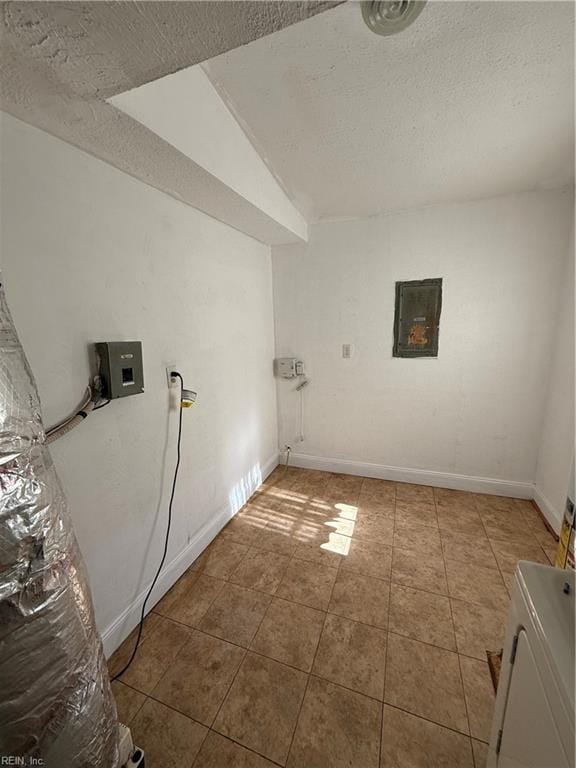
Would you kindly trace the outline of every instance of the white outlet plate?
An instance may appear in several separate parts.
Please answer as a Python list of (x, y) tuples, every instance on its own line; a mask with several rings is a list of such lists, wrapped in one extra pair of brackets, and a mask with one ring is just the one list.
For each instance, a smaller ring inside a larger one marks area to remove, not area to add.
[(178, 367), (175, 363), (166, 367), (166, 371), (167, 381), (168, 388), (171, 388), (179, 386), (179, 382), (178, 378), (174, 379), (171, 377), (172, 372), (178, 371)]

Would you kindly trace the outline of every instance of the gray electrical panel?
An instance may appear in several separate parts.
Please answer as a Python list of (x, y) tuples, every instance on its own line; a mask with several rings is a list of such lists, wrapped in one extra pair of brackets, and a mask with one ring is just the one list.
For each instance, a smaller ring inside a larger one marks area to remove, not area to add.
[(442, 277), (417, 281), (396, 282), (396, 299), (394, 325), (394, 337), (393, 356), (409, 358), (422, 357), (438, 357), (439, 326), (442, 302)]
[(136, 341), (128, 342), (118, 341), (120, 342), (101, 342), (95, 344), (99, 372), (102, 382), (102, 395), (108, 399), (114, 399), (144, 392), (143, 381), (142, 348), (141, 342)]

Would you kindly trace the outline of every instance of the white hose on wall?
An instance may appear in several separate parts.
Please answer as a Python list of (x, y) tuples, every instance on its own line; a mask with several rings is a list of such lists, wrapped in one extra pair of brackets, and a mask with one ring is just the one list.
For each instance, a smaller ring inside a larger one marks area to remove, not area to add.
[(69, 432), (81, 423), (95, 407), (94, 395), (91, 387), (89, 386), (84, 400), (81, 404), (71, 416), (65, 419), (46, 431), (46, 443), (50, 444)]
[(300, 384), (296, 388), (296, 390), (299, 394), (299, 434), (298, 438), (299, 442), (304, 442), (305, 438), (305, 430), (304, 426), (305, 422), (305, 412), (304, 391), (309, 383), (309, 379), (303, 379)]

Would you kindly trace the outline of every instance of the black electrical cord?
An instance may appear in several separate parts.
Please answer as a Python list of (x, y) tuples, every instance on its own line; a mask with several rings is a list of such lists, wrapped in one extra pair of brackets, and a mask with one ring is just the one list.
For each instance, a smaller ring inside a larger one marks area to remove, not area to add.
[(172, 372), (171, 377), (180, 379), (179, 423), (178, 424), (177, 449), (177, 460), (173, 477), (171, 492), (168, 508), (168, 518), (162, 558), (151, 585), (143, 602), (139, 624), (136, 642), (131, 655), (125, 666), (112, 678), (112, 682), (118, 679), (127, 671), (135, 657), (139, 646), (142, 634), (145, 615), (146, 605), (161, 572), (167, 555), (172, 518), (172, 509), (181, 458), (182, 411), (181, 403), (184, 384), (182, 376), (177, 372)]
[(110, 404), (111, 400), (109, 399), (108, 399), (94, 407), (93, 410), (94, 411), (98, 410)]

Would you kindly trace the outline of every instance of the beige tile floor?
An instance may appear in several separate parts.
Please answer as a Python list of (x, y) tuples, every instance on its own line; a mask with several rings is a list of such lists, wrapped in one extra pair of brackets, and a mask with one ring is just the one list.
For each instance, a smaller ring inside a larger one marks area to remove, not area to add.
[[(264, 768), (276, 765), (301, 768), (477, 768), (484, 765), (494, 698), (484, 651), (500, 649), (512, 577), (518, 558), (549, 563), (556, 546), (531, 502), (296, 469), (278, 468), (148, 616), (139, 653), (130, 669), (113, 686), (121, 719), (131, 727), (136, 742), (147, 751), (147, 768)], [(112, 675), (130, 654), (132, 637), (110, 659)]]

